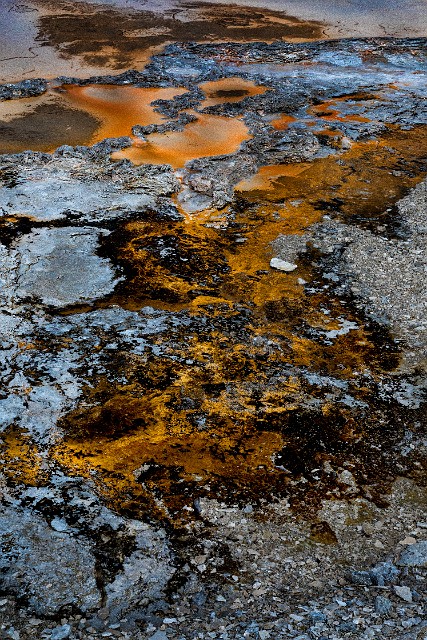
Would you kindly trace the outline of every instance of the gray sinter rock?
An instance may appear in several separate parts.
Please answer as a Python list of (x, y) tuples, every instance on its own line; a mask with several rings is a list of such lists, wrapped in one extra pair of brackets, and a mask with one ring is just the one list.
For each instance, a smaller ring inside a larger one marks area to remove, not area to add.
[(70, 625), (68, 624), (64, 624), (53, 629), (50, 636), (51, 640), (64, 640), (70, 636), (72, 630)]
[(427, 540), (423, 540), (416, 543), (407, 547), (400, 555), (398, 562), (398, 566), (415, 567), (427, 567)]
[[(141, 209), (145, 205), (150, 204), (151, 199), (146, 195), (127, 193), (115, 188), (113, 183), (110, 188), (98, 182), (88, 183), (78, 179), (59, 179), (56, 175), (44, 177), (31, 183), (26, 182), (8, 190), (4, 189), (0, 192), (0, 206), (4, 213), (32, 216), (39, 220), (48, 221), (63, 218), (67, 212), (74, 214), (82, 214), (87, 218), (92, 211), (109, 210), (110, 216), (113, 210)], [(49, 200), (45, 199), (48, 192)]]
[[(39, 153), (20, 154), (16, 156), (2, 156), (3, 169), (9, 169), (14, 175), (13, 179), (5, 180), (0, 192), (0, 216), (24, 216), (47, 222), (67, 218), (98, 222), (105, 219), (114, 219), (143, 211), (156, 205), (156, 198), (169, 195), (178, 190), (178, 183), (170, 168), (166, 166), (150, 166), (135, 167), (125, 163), (109, 164), (105, 161), (112, 150), (106, 141), (89, 149), (60, 148), (52, 157)], [(98, 147), (100, 159), (90, 159)]]
[(16, 256), (17, 264), (17, 282), (14, 294), (19, 300), (36, 299), (49, 306), (58, 307), (85, 302), (104, 296), (111, 292), (118, 281), (109, 261), (96, 255), (99, 234), (98, 230), (86, 227), (81, 228), (70, 227), (66, 228), (40, 229), (24, 236), (14, 244), (12, 251)]
[[(310, 237), (309, 233), (302, 235), (279, 235), (271, 244), (273, 250), (274, 256), (271, 263), (271, 267), (277, 265), (277, 261), (289, 263), (291, 265), (296, 263), (300, 254), (306, 252), (307, 242)], [(281, 268), (279, 266), (275, 268)]]
[(379, 595), (375, 599), (375, 611), (380, 615), (387, 615), (392, 607), (392, 605), (391, 601), (387, 598)]
[(150, 636), (149, 640), (168, 640), (168, 636), (164, 631), (158, 630), (151, 636)]
[(351, 583), (358, 585), (369, 586), (374, 585), (383, 586), (394, 583), (400, 572), (391, 562), (383, 562), (378, 564), (370, 570), (352, 571), (348, 572), (348, 578)]
[(155, 531), (141, 524), (141, 530), (137, 535), (135, 539), (136, 550), (124, 561), (122, 570), (116, 576), (115, 580), (106, 586), (106, 605), (109, 609), (113, 618), (120, 618), (128, 611), (137, 607), (141, 600), (158, 598), (172, 576), (175, 570), (170, 563), (171, 558), (164, 532), (160, 530)]
[(369, 571), (349, 571), (348, 574), (348, 579), (352, 584), (364, 586), (368, 586), (372, 585), (372, 577)]
[(427, 267), (426, 239), (427, 235), (426, 213), (427, 209), (427, 182), (423, 181), (397, 204), (400, 222), (407, 231), (405, 237), (388, 239), (366, 230), (332, 221), (313, 226), (314, 246), (327, 255), (332, 255), (336, 251), (341, 253), (332, 273), (326, 274), (329, 279), (334, 278), (342, 289), (353, 296), (369, 317), (376, 322), (390, 327), (394, 335), (405, 346), (401, 369), (405, 367), (412, 368), (425, 362), (427, 355), (426, 347), (427, 325), (427, 303), (425, 274)]
[(370, 572), (372, 579), (372, 583), (376, 585), (383, 586), (389, 584), (393, 584), (401, 572), (393, 564), (389, 562), (381, 562), (374, 567)]
[(397, 596), (402, 600), (406, 602), (411, 603), (413, 600), (413, 595), (411, 590), (408, 586), (404, 585), (403, 586), (399, 585), (395, 585), (394, 587), (394, 591)]
[(47, 88), (47, 82), (43, 79), (29, 79), (13, 84), (9, 83), (0, 85), (0, 100), (5, 100), (30, 97), (38, 96), (46, 92)]
[(18, 594), (27, 600), (31, 609), (38, 615), (55, 615), (61, 607), (68, 606), (76, 607), (85, 612), (100, 606), (100, 597), (95, 578), (95, 559), (89, 546), (83, 540), (52, 530), (46, 522), (36, 514), (13, 507), (3, 507), (0, 512), (0, 541), (3, 552), (0, 561), (0, 584), (2, 590)]
[[(85, 483), (62, 476), (54, 476), (50, 485), (42, 488), (29, 487), (20, 496), (29, 506), (24, 509), (16, 505), (0, 507), (0, 590), (23, 598), (33, 613), (42, 616), (57, 615), (62, 608), (69, 607), (88, 613), (96, 611), (102, 604), (101, 590), (106, 594), (104, 605), (109, 609), (111, 620), (121, 618), (125, 613), (138, 608), (140, 601), (147, 602), (162, 597), (162, 593), (175, 571), (172, 555), (164, 530), (138, 521), (122, 517), (101, 504), (99, 499)], [(68, 629), (65, 624), (54, 629), (57, 639), (66, 638)], [(117, 567), (112, 574), (111, 566)]]

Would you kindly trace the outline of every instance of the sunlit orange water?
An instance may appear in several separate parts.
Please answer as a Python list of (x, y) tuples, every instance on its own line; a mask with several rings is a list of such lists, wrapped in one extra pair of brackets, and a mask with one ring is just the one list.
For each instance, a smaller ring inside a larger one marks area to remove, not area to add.
[(203, 107), (213, 106), (227, 102), (238, 102), (248, 97), (262, 94), (266, 92), (266, 88), (259, 86), (252, 82), (238, 77), (229, 77), (218, 80), (204, 83), (200, 85), (200, 89), (205, 93), (206, 98), (203, 102)]
[(292, 116), (285, 114), (281, 114), (279, 117), (271, 121), (271, 124), (275, 129), (280, 130), (286, 130), (289, 126), (291, 123), (296, 121), (296, 118)]
[(111, 154), (113, 160), (128, 159), (137, 165), (146, 163), (161, 164), (169, 164), (176, 168), (183, 167), (186, 162), (198, 158), (233, 153), (238, 150), (242, 142), (250, 138), (247, 127), (240, 119), (206, 114), (197, 114), (197, 121), (188, 124), (183, 131), (174, 131), (162, 134), (153, 134), (149, 136), (147, 142), (141, 141), (136, 143), (131, 147)]
[[(116, 160), (127, 158), (137, 165), (146, 163), (161, 164), (169, 164), (176, 168), (184, 166), (186, 162), (195, 158), (233, 153), (237, 150), (243, 141), (250, 138), (247, 128), (240, 119), (206, 114), (195, 114), (198, 120), (187, 125), (183, 131), (174, 131), (162, 134), (151, 134), (146, 142), (132, 135), (132, 126), (137, 125), (161, 124), (165, 119), (155, 108), (154, 101), (162, 99), (168, 100), (187, 91), (182, 88), (145, 88), (109, 85), (91, 85), (87, 86), (67, 86), (63, 88), (73, 105), (97, 117), (102, 123), (89, 143), (93, 144), (107, 138), (130, 136), (135, 140), (133, 146), (113, 154), (112, 158)], [(266, 90), (241, 80), (245, 86), (249, 85), (255, 94)], [(212, 86), (223, 87), (225, 80), (206, 84)], [(217, 101), (228, 101), (224, 96)], [(231, 87), (235, 82), (226, 84)]]
[(299, 164), (279, 165), (274, 165), (262, 166), (257, 173), (250, 178), (242, 181), (236, 186), (236, 191), (270, 190), (277, 179), (281, 177), (294, 177), (298, 176), (311, 167), (311, 163), (297, 163)]
[(100, 85), (83, 86), (67, 85), (63, 89), (72, 105), (90, 113), (101, 121), (101, 125), (89, 143), (93, 144), (107, 138), (132, 135), (132, 127), (137, 124), (144, 126), (151, 124), (161, 124), (164, 118), (151, 103), (157, 100), (169, 100), (178, 95), (185, 93), (187, 89), (170, 87), (166, 88), (143, 88), (130, 86)]

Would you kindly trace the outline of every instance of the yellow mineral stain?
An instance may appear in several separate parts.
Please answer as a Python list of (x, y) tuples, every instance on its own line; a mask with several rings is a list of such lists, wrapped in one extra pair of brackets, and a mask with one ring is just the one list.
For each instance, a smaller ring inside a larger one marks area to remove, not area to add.
[(2, 471), (9, 480), (14, 483), (21, 483), (30, 486), (39, 486), (47, 480), (47, 474), (43, 467), (43, 459), (29, 434), (23, 429), (11, 427), (0, 436), (0, 453), (2, 460)]
[(164, 117), (156, 111), (152, 103), (157, 100), (169, 100), (186, 92), (185, 88), (145, 88), (129, 86), (98, 84), (84, 86), (66, 85), (61, 86), (61, 92), (65, 92), (68, 102), (76, 108), (87, 112), (99, 119), (102, 124), (89, 142), (90, 145), (108, 138), (126, 136), (132, 136), (132, 127), (138, 124), (144, 126), (151, 124), (159, 124), (164, 121)]
[[(183, 507), (187, 502), (178, 493), (174, 495), (173, 488), (175, 481), (168, 476), (168, 469), (178, 468), (189, 483), (195, 476), (198, 483), (207, 482), (215, 476), (219, 476), (226, 481), (238, 477), (244, 482), (252, 483), (256, 482), (256, 469), (262, 464), (273, 473), (272, 454), (283, 446), (283, 439), (277, 434), (254, 433), (246, 439), (244, 448), (239, 451), (240, 433), (234, 437), (213, 437), (207, 434), (182, 434), (180, 437), (169, 435), (161, 440), (154, 441), (150, 435), (139, 432), (113, 441), (103, 438), (81, 442), (76, 441), (67, 443), (67, 447), (61, 446), (52, 451), (53, 458), (73, 473), (95, 480), (100, 490), (111, 504), (119, 510), (123, 510), (125, 499), (131, 497), (140, 503), (139, 508), (147, 508), (141, 500), (151, 485), (161, 497), (166, 512)], [(153, 462), (165, 468), (163, 473), (152, 481), (138, 482), (138, 470)]]
[(238, 102), (247, 97), (259, 95), (266, 92), (266, 88), (258, 85), (250, 81), (237, 77), (229, 77), (214, 81), (199, 84), (201, 90), (205, 93), (206, 97), (201, 106), (205, 107), (214, 106), (218, 104)]
[[(241, 192), (245, 199), (251, 202), (256, 202), (261, 198), (265, 201), (273, 202), (288, 201), (286, 206), (293, 211), (292, 217), (300, 218), (302, 211), (311, 211), (314, 205), (320, 219), (323, 213), (316, 203), (332, 199), (340, 203), (335, 206), (345, 214), (358, 215), (364, 210), (370, 216), (382, 212), (408, 187), (413, 187), (421, 178), (414, 175), (409, 171), (404, 173), (392, 171), (405, 159), (409, 166), (414, 163), (419, 165), (419, 159), (426, 148), (425, 127), (419, 127), (411, 132), (403, 132), (395, 128), (390, 128), (389, 133), (380, 140), (372, 140), (354, 143), (349, 151), (316, 160), (311, 163), (302, 163), (294, 165), (283, 165), (284, 171), (280, 176), (280, 165), (262, 166), (255, 176), (238, 184), (236, 190)], [(339, 134), (332, 130), (321, 130), (320, 134), (334, 136)]]
[[(191, 514), (192, 497), (208, 485), (210, 491), (246, 491), (260, 497), (285, 484), (287, 475), (273, 465), (274, 456), (288, 444), (283, 428), (289, 413), (299, 408), (304, 397), (303, 383), (295, 376), (276, 383), (270, 381), (265, 361), (279, 370), (285, 363), (350, 381), (368, 369), (373, 375), (383, 371), (385, 359), (361, 321), (337, 299), (321, 292), (307, 294), (299, 279), (311, 282), (314, 271), (310, 261), (298, 260), (297, 271), (287, 274), (270, 268), (271, 242), (281, 234), (303, 234), (307, 227), (322, 218), (325, 208), (337, 207), (344, 216), (380, 213), (402, 196), (402, 190), (420, 181), (419, 161), (426, 143), (426, 126), (410, 131), (391, 130), (382, 140), (354, 144), (350, 150), (309, 163), (262, 168), (255, 177), (238, 185), (239, 207), (216, 212), (202, 216), (175, 222), (158, 219), (133, 221), (124, 226), (117, 241), (116, 258), (131, 276), (124, 290), (115, 294), (112, 302), (137, 309), (147, 304), (179, 310), (186, 308), (190, 315), (206, 317), (206, 330), (196, 334), (183, 329), (170, 352), (167, 340), (163, 345), (162, 354), (142, 363), (137, 355), (121, 354), (120, 367), (129, 383), (121, 386), (99, 378), (85, 391), (86, 403), (65, 417), (61, 425), (67, 437), (52, 449), (52, 457), (69, 473), (91, 478), (112, 507), (137, 514), (149, 513), (179, 527)], [(344, 442), (363, 437), (363, 428), (345, 408), (339, 409), (344, 422), (338, 437)], [(252, 309), (246, 338), (235, 336), (226, 326), (238, 313), (237, 305)], [(347, 333), (323, 342), (300, 330), (303, 325), (319, 332), (339, 329), (343, 318), (358, 325)], [(185, 262), (164, 260), (153, 250), (157, 238), (171, 242)], [(245, 240), (235, 244), (227, 234), (227, 219)], [(264, 358), (255, 340), (271, 345)], [(327, 444), (330, 435), (326, 427), (323, 440)], [(214, 324), (212, 319), (220, 317), (224, 324)], [(325, 403), (324, 415), (333, 409)], [(253, 388), (259, 389), (255, 402)]]
[(185, 126), (184, 131), (173, 131), (161, 134), (157, 133), (149, 135), (146, 141), (135, 141), (132, 146), (121, 151), (115, 152), (111, 156), (113, 160), (128, 159), (137, 165), (149, 163), (156, 164), (169, 164), (175, 168), (181, 168), (189, 161), (197, 158), (229, 154), (236, 152), (242, 143), (251, 137), (246, 126), (241, 119), (205, 114), (196, 114), (197, 120)]

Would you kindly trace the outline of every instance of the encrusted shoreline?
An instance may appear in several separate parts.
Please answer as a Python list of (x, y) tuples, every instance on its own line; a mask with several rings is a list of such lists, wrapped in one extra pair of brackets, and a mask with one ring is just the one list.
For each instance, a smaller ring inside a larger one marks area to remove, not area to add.
[[(425, 236), (426, 232), (425, 131), (425, 40), (370, 39), (307, 43), (170, 45), (142, 71), (80, 80), (61, 77), (54, 84), (184, 87), (187, 93), (155, 104), (166, 123), (134, 128), (131, 136), (105, 140), (93, 146), (61, 146), (51, 154), (31, 151), (0, 156), (0, 350), (2, 453), (0, 532), (1, 634), (14, 640), (119, 637), (137, 639), (341, 638), (423, 640), (427, 632), (423, 613), (427, 559), (425, 509)], [(185, 129), (202, 114), (241, 118), (249, 135), (234, 154), (193, 159), (183, 167), (111, 161), (111, 154), (134, 143)], [(264, 92), (204, 107), (201, 85), (235, 77), (265, 88)], [(49, 86), (42, 80), (0, 87), (0, 99), (42, 95)]]

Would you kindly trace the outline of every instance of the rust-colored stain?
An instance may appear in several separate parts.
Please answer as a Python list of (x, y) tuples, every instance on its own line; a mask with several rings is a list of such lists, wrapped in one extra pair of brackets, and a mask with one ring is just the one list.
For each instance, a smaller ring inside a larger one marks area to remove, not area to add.
[(38, 21), (38, 38), (57, 50), (64, 58), (79, 61), (82, 66), (97, 67), (119, 70), (142, 67), (149, 51), (171, 42), (184, 42), (190, 39), (199, 42), (236, 42), (286, 40), (296, 42), (324, 38), (324, 24), (318, 21), (303, 20), (269, 8), (241, 7), (227, 3), (203, 3), (180, 5), (177, 19), (173, 11), (151, 11), (139, 6), (138, 11), (126, 10), (102, 3), (97, 8), (93, 4), (79, 2), (69, 3), (38, 0), (38, 4), (44, 8)]
[(112, 154), (112, 159), (116, 160), (123, 159), (128, 159), (137, 165), (149, 163), (156, 164), (169, 164), (175, 168), (183, 167), (188, 161), (198, 158), (234, 153), (244, 141), (251, 137), (246, 126), (241, 119), (207, 114), (192, 114), (197, 116), (197, 120), (186, 125), (183, 131), (173, 131), (165, 133), (155, 133), (148, 136), (146, 141), (135, 141), (133, 146)]
[(366, 123), (370, 122), (370, 119), (357, 113), (344, 113), (338, 108), (339, 104), (349, 104), (355, 111), (361, 107), (361, 99), (365, 100), (370, 96), (365, 96), (362, 94), (355, 94), (355, 95), (336, 98), (310, 107), (307, 111), (309, 115), (314, 115), (326, 121), (333, 122), (352, 122)]
[(293, 116), (286, 114), (281, 114), (279, 117), (275, 118), (271, 121), (271, 125), (277, 130), (287, 130), (290, 124), (296, 121), (298, 119)]
[(255, 175), (248, 179), (242, 181), (236, 185), (236, 190), (244, 192), (248, 191), (261, 190), (263, 191), (273, 189), (274, 191), (274, 184), (279, 178), (284, 177), (294, 178), (304, 173), (307, 169), (311, 167), (311, 163), (299, 163), (295, 164), (269, 165), (261, 167)]
[(205, 93), (206, 97), (202, 105), (203, 107), (214, 106), (218, 104), (238, 102), (247, 97), (259, 95), (265, 93), (266, 88), (258, 85), (250, 81), (237, 77), (229, 77), (214, 81), (208, 82), (200, 84), (200, 89)]
[(144, 126), (151, 124), (161, 124), (165, 118), (156, 110), (152, 103), (157, 100), (169, 100), (186, 92), (184, 88), (141, 88), (141, 87), (95, 84), (83, 86), (64, 85), (61, 89), (68, 98), (68, 102), (76, 108), (87, 112), (99, 119), (102, 124), (88, 143), (93, 144), (107, 138), (126, 136), (132, 136), (132, 127), (137, 124)]
[[(247, 201), (256, 202), (261, 198), (271, 202), (279, 202), (284, 199), (298, 201), (297, 205), (291, 205), (292, 216), (305, 220), (312, 220), (314, 212), (334, 211), (345, 216), (356, 217), (365, 216), (372, 217), (383, 212), (409, 189), (422, 179), (423, 155), (427, 146), (424, 137), (425, 127), (419, 127), (411, 131), (405, 132), (396, 127), (389, 127), (389, 132), (381, 139), (354, 143), (349, 151), (339, 154), (338, 158), (334, 156), (296, 165), (283, 165), (283, 172), (278, 165), (262, 167), (254, 177), (237, 185)], [(341, 137), (339, 132), (322, 130), (319, 134)], [(409, 169), (404, 172), (396, 170), (403, 162)]]
[[(348, 150), (309, 162), (266, 166), (236, 186), (234, 201), (222, 210), (173, 221), (152, 211), (137, 221), (125, 222), (103, 239), (101, 249), (126, 277), (102, 305), (116, 304), (133, 311), (148, 306), (186, 314), (197, 328), (177, 328), (175, 334), (156, 338), (159, 356), (113, 353), (109, 365), (117, 375), (115, 383), (97, 373), (84, 390), (83, 403), (61, 420), (65, 438), (51, 449), (50, 456), (65, 472), (90, 478), (114, 509), (136, 515), (164, 518), (177, 527), (194, 515), (191, 504), (198, 495), (259, 497), (286, 492), (289, 484), (304, 473), (306, 462), (318, 466), (335, 457), (339, 464), (366, 434), (366, 418), (328, 398), (323, 391), (287, 369), (334, 378), (354, 387), (355, 400), (369, 406), (370, 392), (359, 379), (366, 372), (375, 378), (397, 366), (399, 356), (389, 342), (384, 352), (361, 317), (338, 298), (320, 289), (310, 294), (303, 285), (318, 277), (311, 257), (297, 258), (297, 269), (289, 274), (270, 268), (271, 244), (279, 235), (303, 234), (310, 225), (321, 220), (325, 211), (366, 226), (380, 224), (378, 217), (421, 179), (426, 146), (426, 126), (404, 131), (392, 126), (382, 138), (356, 143)], [(182, 167), (191, 159), (233, 153), (251, 136), (242, 119), (189, 111), (196, 119), (179, 131), (149, 134), (144, 140), (134, 137), (133, 146), (113, 154), (112, 158)], [(133, 125), (161, 124), (164, 120), (151, 103), (185, 93), (185, 89), (93, 85), (62, 87), (69, 102), (101, 122), (90, 143), (109, 137), (129, 136)], [(3, 435), (3, 460), (7, 476), (29, 485), (44, 480), (42, 458), (24, 433), (14, 430)], [(265, 89), (242, 80), (229, 79), (201, 85), (207, 97), (202, 107), (261, 93)], [(348, 96), (310, 107), (310, 116), (330, 122), (357, 118), (358, 114), (340, 115), (339, 101), (357, 101), (358, 96)], [(316, 133), (337, 139), (337, 149), (342, 135), (331, 126)], [(271, 123), (279, 130), (294, 120), (285, 114)], [(307, 394), (317, 404), (314, 413), (303, 413)], [(329, 531), (313, 531), (313, 539), (329, 540)], [(305, 431), (315, 428), (315, 435), (301, 448)], [(324, 496), (313, 492), (309, 500), (317, 505)], [(351, 329), (339, 333), (344, 321)]]

